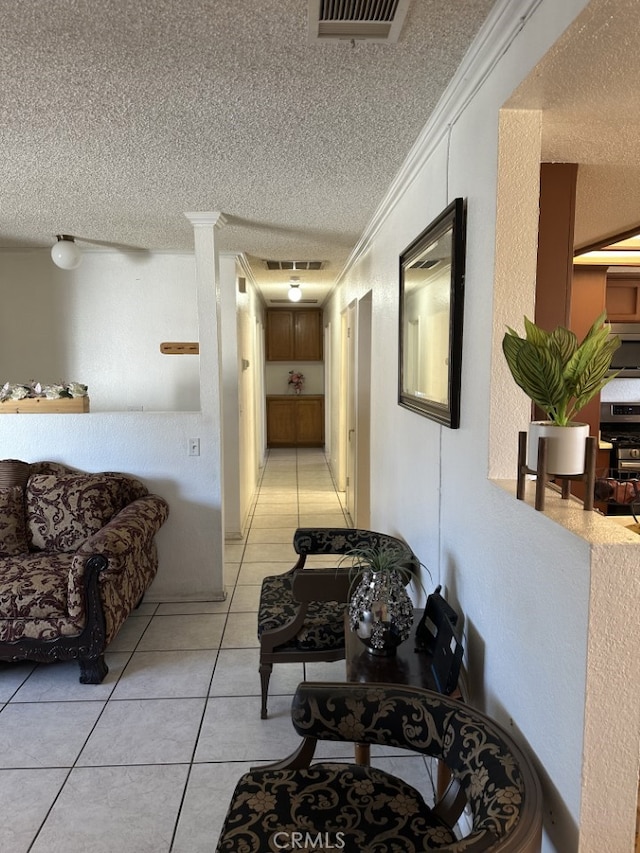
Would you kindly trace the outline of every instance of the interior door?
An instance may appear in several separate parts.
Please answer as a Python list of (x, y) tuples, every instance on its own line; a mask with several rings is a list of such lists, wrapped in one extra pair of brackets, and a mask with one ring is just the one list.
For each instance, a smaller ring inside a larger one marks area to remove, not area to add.
[(355, 344), (356, 356), (356, 434), (356, 455), (355, 472), (356, 480), (355, 515), (351, 516), (357, 527), (366, 529), (370, 528), (370, 465), (371, 397), (371, 358), (372, 336), (372, 292), (370, 291), (358, 301), (357, 322), (357, 331)]
[(356, 369), (356, 303), (352, 302), (347, 308), (346, 321), (346, 432), (345, 440), (346, 456), (346, 506), (351, 519), (355, 524), (356, 514), (357, 458), (357, 428)]

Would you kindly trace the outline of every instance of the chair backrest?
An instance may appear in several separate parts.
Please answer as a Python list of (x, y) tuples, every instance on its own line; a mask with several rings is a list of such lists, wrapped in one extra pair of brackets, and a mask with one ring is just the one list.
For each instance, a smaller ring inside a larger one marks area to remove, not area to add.
[(505, 730), (489, 717), (462, 703), (421, 688), (390, 684), (333, 684), (308, 682), (300, 684), (293, 701), (292, 716), (294, 726), (300, 735), (312, 738), (377, 744), (408, 749), (442, 760), (464, 791), (472, 812), (472, 830), (458, 846), (445, 848), (452, 851), (509, 851), (525, 853), (539, 849), (541, 830), (541, 794), (538, 779), (529, 760)]
[(300, 555), (342, 554), (347, 555), (356, 549), (385, 546), (389, 546), (406, 552), (407, 557), (406, 566), (413, 574), (418, 572), (420, 564), (417, 558), (410, 548), (403, 540), (387, 534), (369, 530), (353, 528), (299, 528), (294, 533), (293, 542), (294, 550)]

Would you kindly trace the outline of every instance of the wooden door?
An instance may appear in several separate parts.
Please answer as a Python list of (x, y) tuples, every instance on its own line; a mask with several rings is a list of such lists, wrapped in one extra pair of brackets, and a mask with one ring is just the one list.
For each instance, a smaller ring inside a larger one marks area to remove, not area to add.
[(292, 312), (293, 316), (294, 332), (293, 336), (294, 340), (293, 355), (294, 360), (307, 361), (322, 361), (322, 313), (318, 310), (296, 310)]
[(324, 446), (324, 420), (323, 397), (309, 396), (311, 397), (297, 397), (296, 402), (296, 437), (298, 446)]
[(296, 445), (296, 399), (278, 398), (267, 398), (267, 447), (288, 447)]
[(285, 310), (267, 311), (266, 320), (266, 361), (291, 361), (294, 356), (294, 333), (293, 312)]
[(347, 307), (347, 343), (346, 354), (347, 362), (346, 366), (347, 376), (346, 421), (346, 468), (347, 472), (346, 485), (346, 507), (351, 519), (355, 524), (356, 514), (356, 483), (357, 471), (356, 467), (358, 438), (357, 434), (356, 401), (356, 342), (355, 337), (356, 306), (355, 302)]

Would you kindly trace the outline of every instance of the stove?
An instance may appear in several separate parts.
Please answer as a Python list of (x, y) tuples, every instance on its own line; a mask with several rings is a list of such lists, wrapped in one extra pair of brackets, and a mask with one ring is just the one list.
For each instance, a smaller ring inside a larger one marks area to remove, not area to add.
[(604, 501), (606, 514), (617, 515), (637, 515), (640, 511), (640, 403), (630, 402), (607, 402), (600, 405), (600, 435), (602, 440), (611, 443), (612, 447), (607, 470), (597, 470), (596, 500)]

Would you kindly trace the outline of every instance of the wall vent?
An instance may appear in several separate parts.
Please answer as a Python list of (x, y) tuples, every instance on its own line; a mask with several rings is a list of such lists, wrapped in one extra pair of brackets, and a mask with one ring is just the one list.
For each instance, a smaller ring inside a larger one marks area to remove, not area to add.
[(323, 269), (324, 265), (324, 261), (291, 261), (269, 260), (265, 260), (266, 267), (270, 270), (298, 271), (319, 270)]
[(363, 40), (380, 43), (394, 43), (398, 40), (411, 0), (308, 0), (309, 30), (309, 40), (313, 42), (329, 40)]
[(270, 304), (283, 304), (288, 306), (294, 308), (301, 305), (308, 304), (318, 304), (318, 299), (302, 299), (295, 303), (291, 303), (290, 299), (284, 298), (271, 298), (268, 300)]

